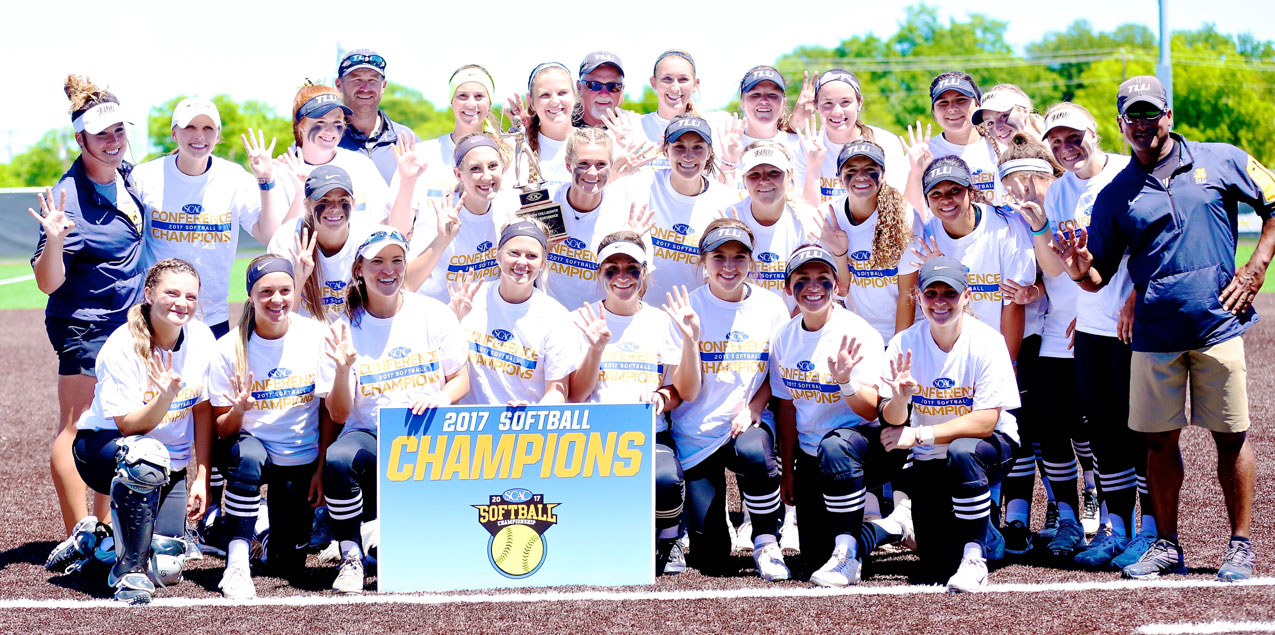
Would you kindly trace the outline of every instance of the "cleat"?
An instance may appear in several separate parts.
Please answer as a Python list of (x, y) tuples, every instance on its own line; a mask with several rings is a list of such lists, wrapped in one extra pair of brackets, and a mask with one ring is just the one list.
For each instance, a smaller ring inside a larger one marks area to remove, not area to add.
[(783, 559), (783, 554), (778, 544), (774, 542), (769, 542), (759, 548), (754, 549), (753, 557), (759, 574), (762, 579), (773, 582), (790, 579), (791, 574)]
[(350, 553), (344, 556), (336, 577), (332, 585), (333, 590), (343, 594), (352, 595), (363, 593), (366, 580), (364, 567), (361, 554)]
[(1085, 549), (1076, 554), (1073, 558), (1073, 562), (1080, 566), (1092, 568), (1106, 568), (1111, 566), (1113, 560), (1122, 553), (1129, 543), (1128, 539), (1115, 535), (1103, 527)]
[(948, 593), (970, 593), (980, 591), (986, 584), (988, 574), (986, 560), (981, 557), (964, 556), (957, 571), (948, 579), (947, 587)]
[(1150, 536), (1143, 534), (1139, 534), (1130, 540), (1124, 550), (1112, 560), (1111, 566), (1120, 570), (1139, 561), (1145, 553), (1149, 550), (1156, 540), (1155, 536)]
[(676, 575), (686, 571), (686, 563), (684, 554), (679, 541), (675, 539), (657, 539), (656, 575)]
[[(145, 573), (135, 572), (129, 572), (114, 580), (108, 580), (115, 589), (114, 600), (129, 605), (144, 605), (150, 603), (155, 590), (154, 585)], [(114, 578), (113, 573), (110, 577)]]
[(733, 534), (733, 549), (737, 551), (745, 551), (753, 549), (752, 532), (752, 527), (751, 520), (746, 518)]
[(983, 546), (984, 557), (986, 561), (998, 561), (1004, 559), (1006, 551), (1006, 541), (1002, 534), (989, 521), (986, 537)]
[(1046, 511), (1044, 524), (1042, 528), (1037, 534), (1042, 540), (1052, 540), (1058, 528), (1060, 517), (1056, 503), (1049, 501)]
[(313, 552), (318, 552), (322, 550), (331, 542), (335, 540), (332, 531), (328, 507), (324, 506), (317, 509), (314, 518), (312, 525), (310, 541), (308, 547), (308, 551)]
[(1096, 534), (1099, 528), (1100, 510), (1100, 505), (1098, 499), (1096, 489), (1086, 489), (1083, 494), (1081, 522), (1085, 535), (1090, 536)]
[(1160, 539), (1155, 542), (1139, 561), (1127, 566), (1122, 569), (1122, 577), (1134, 579), (1149, 579), (1156, 578), (1163, 574), (1185, 574), (1187, 570), (1184, 563), (1184, 556), (1181, 547), (1170, 540)]
[(847, 547), (838, 546), (828, 561), (817, 571), (811, 575), (810, 582), (816, 586), (825, 587), (845, 587), (856, 584), (860, 581), (862, 564), (859, 559), (849, 556)]
[(94, 517), (88, 516), (78, 521), (73, 528), (70, 536), (57, 545), (51, 552), (44, 565), (47, 570), (63, 574), (69, 570), (78, 570), (91, 555), (97, 542), (96, 529), (99, 521)]
[(800, 546), (798, 526), (795, 507), (787, 505), (784, 520), (779, 533), (779, 543), (782, 550), (789, 551), (800, 552)]
[(339, 548), (339, 544), (336, 540), (332, 540), (318, 552), (317, 559), (320, 564), (330, 564), (340, 562), (342, 558)]
[(1220, 581), (1229, 582), (1248, 579), (1252, 577), (1253, 570), (1255, 566), (1255, 555), (1250, 541), (1231, 540), (1223, 560), (1223, 565), (1219, 568), (1217, 576)]
[(1055, 536), (1048, 544), (1047, 548), (1052, 555), (1057, 558), (1072, 558), (1078, 552), (1087, 546), (1083, 529), (1080, 524), (1072, 520), (1063, 520), (1060, 524)]
[(1005, 549), (1006, 554), (1021, 555), (1028, 553), (1032, 547), (1032, 533), (1022, 521), (1016, 520), (1010, 522), (1000, 530), (1005, 542)]
[(223, 596), (230, 600), (241, 601), (253, 599), (257, 597), (254, 584), (248, 566), (244, 565), (227, 566), (218, 587), (222, 590)]

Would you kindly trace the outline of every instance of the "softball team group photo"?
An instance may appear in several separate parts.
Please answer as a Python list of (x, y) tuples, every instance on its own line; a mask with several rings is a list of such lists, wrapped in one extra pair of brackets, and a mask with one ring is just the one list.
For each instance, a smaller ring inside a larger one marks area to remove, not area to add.
[[(99, 77), (67, 76), (64, 87), (80, 156), (29, 212), (41, 225), (30, 266), (48, 301), (44, 323), (58, 363), (58, 418), (50, 465), (65, 530), (46, 562), (50, 575), (92, 575), (115, 600), (135, 605), (181, 591), (182, 567), (193, 558), (224, 558), (219, 589), (231, 601), (256, 598), (255, 573), (295, 579), (318, 561), (338, 594), (363, 594), (379, 558), (377, 504), (378, 414), (384, 408), (430, 409), (459, 404), (524, 408), (567, 403), (649, 403), (654, 411), (655, 574), (741, 575), (730, 554), (751, 552), (754, 576), (839, 588), (871, 580), (872, 554), (912, 552), (919, 561), (916, 581), (974, 593), (995, 581), (997, 563), (1017, 559), (1141, 580), (1188, 571), (1178, 532), (1179, 498), (1185, 475), (1178, 438), (1189, 425), (1206, 429), (1217, 449), (1218, 505), (1189, 511), (1230, 526), (1224, 558), (1208, 564), (1222, 581), (1250, 579), (1258, 561), (1250, 538), (1256, 459), (1250, 444), (1244, 333), (1259, 319), (1252, 307), (1275, 249), (1275, 175), (1241, 147), (1193, 141), (1175, 133), (1171, 94), (1154, 76), (1129, 77), (1102, 113), (1069, 102), (1037, 104), (1015, 84), (981, 86), (961, 70), (940, 73), (928, 85), (932, 117), (896, 135), (865, 120), (864, 92), (852, 67), (792, 76), (762, 64), (738, 80), (738, 114), (701, 107), (695, 57), (680, 49), (631, 65), (610, 51), (589, 52), (578, 65), (530, 63), (525, 86), (498, 87), (482, 65), (465, 65), (448, 78), (453, 131), (424, 140), (380, 110), (390, 64), (373, 49), (357, 49), (340, 58), (332, 87), (307, 81), (294, 95), (291, 140), (224, 128), (217, 105), (204, 98), (183, 98), (170, 114), (174, 152), (131, 166), (120, 100)], [(1237, 216), (1251, 207), (1264, 222), (1251, 259), (1236, 265)], [(643, 116), (624, 108), (626, 85), (652, 87), (659, 109)], [(267, 248), (232, 277), (242, 229)], [(1102, 150), (1098, 122), (1115, 120), (1129, 156)], [(560, 216), (520, 213), (542, 188)], [(248, 168), (213, 155), (221, 144), (243, 145)], [(247, 292), (242, 306), (230, 307), (231, 289)]]

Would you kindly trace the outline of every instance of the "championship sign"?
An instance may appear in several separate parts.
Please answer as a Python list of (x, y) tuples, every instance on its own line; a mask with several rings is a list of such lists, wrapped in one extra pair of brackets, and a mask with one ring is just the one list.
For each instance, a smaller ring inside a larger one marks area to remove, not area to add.
[(653, 584), (654, 578), (654, 413), (650, 404), (575, 404), (513, 408), (497, 406), (450, 406), (414, 416), (406, 409), (382, 409), (378, 437), (378, 515), (381, 532), (378, 556), (378, 591), (408, 592), (539, 586)]

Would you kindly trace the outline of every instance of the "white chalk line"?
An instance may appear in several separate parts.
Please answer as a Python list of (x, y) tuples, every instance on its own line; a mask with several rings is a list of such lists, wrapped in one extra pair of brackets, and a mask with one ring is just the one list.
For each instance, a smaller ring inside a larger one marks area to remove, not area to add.
[(29, 274), (6, 279), (0, 280), (0, 286), (22, 282), (32, 280), (35, 278), (34, 274)]
[[(943, 586), (900, 585), (896, 586), (857, 586), (841, 589), (774, 587), (715, 590), (657, 591), (610, 591), (604, 590), (459, 594), (375, 594), (356, 596), (330, 596), (324, 595), (260, 598), (248, 601), (232, 601), (222, 598), (164, 598), (162, 590), (151, 606), (162, 608), (237, 606), (289, 606), (392, 605), (449, 605), (600, 602), (719, 600), (759, 598), (823, 598), (828, 597), (921, 595), (946, 593)], [(993, 584), (982, 590), (983, 594), (1092, 592), (1204, 588), (1231, 588), (1251, 586), (1275, 586), (1275, 578), (1265, 577), (1238, 582), (1226, 583), (1210, 580), (1169, 580), (1048, 583), (1040, 584)], [(62, 609), (129, 608), (108, 599), (82, 600), (0, 599), (0, 609)]]
[(1138, 628), (1137, 632), (1146, 635), (1185, 635), (1244, 632), (1275, 632), (1275, 621), (1269, 622), (1246, 621), (1240, 622), (1226, 621), (1196, 623), (1194, 622), (1180, 623), (1150, 624)]

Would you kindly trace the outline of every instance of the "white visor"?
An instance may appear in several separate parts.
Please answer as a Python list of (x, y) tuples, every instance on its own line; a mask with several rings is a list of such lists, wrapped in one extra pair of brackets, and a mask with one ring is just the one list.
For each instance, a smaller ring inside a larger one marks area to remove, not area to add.
[(775, 147), (758, 147), (745, 151), (740, 160), (740, 174), (745, 174), (758, 165), (770, 165), (778, 168), (787, 173), (791, 172), (791, 164), (786, 154), (781, 150)]
[(1042, 139), (1052, 130), (1059, 127), (1064, 127), (1080, 131), (1089, 130), (1096, 132), (1096, 123), (1081, 111), (1074, 108), (1062, 108), (1050, 114), (1045, 120), (1045, 128), (1042, 134)]
[(221, 128), (221, 122), (218, 110), (214, 103), (209, 100), (200, 98), (187, 98), (180, 101), (173, 111), (171, 127), (180, 128), (185, 128), (197, 117), (201, 115), (209, 117), (217, 129)]
[(647, 255), (643, 249), (637, 245), (626, 240), (618, 240), (609, 244), (600, 251), (598, 255), (598, 264), (602, 263), (612, 256), (619, 254), (627, 255), (639, 264), (644, 265), (648, 264), (648, 260)]
[(73, 127), (75, 132), (85, 132), (96, 135), (105, 130), (113, 124), (124, 123), (122, 111), (118, 103), (106, 102), (93, 107), (73, 119)]

